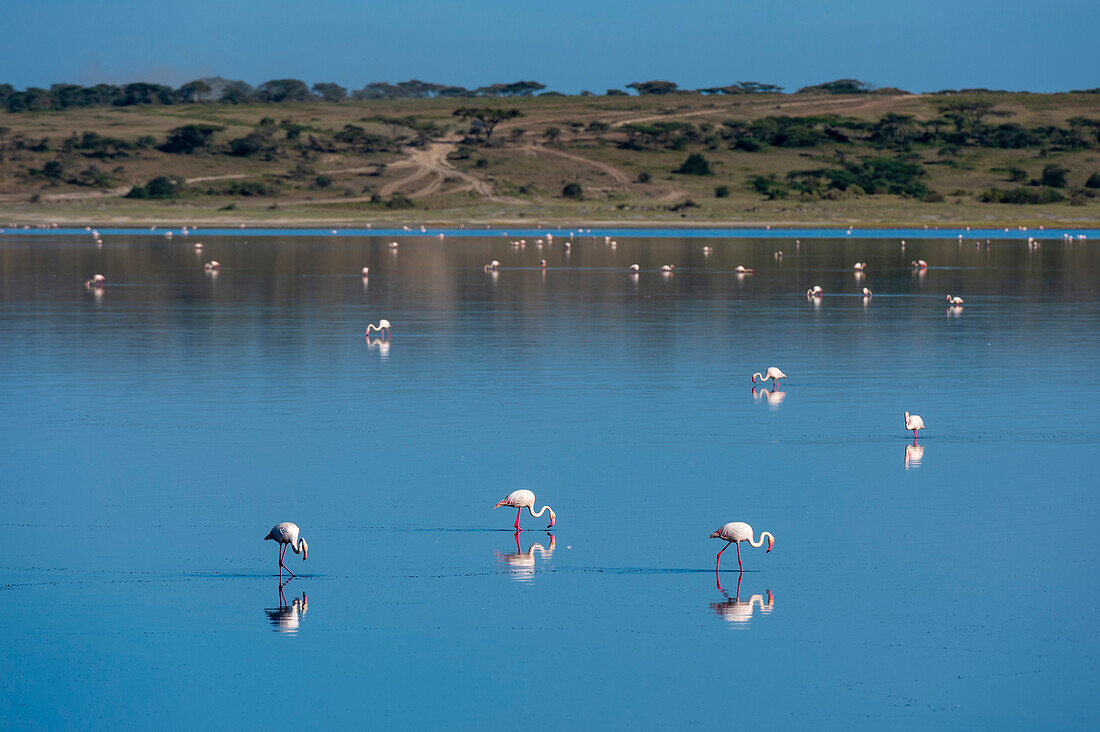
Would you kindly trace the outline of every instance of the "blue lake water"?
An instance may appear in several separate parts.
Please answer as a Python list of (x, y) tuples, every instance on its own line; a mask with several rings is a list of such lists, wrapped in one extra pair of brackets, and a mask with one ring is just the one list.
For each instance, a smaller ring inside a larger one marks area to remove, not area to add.
[[(217, 727), (385, 725), (394, 728), (680, 727), (738, 723), (777, 727), (1097, 727), (1099, 634), (1097, 428), (1100, 382), (1100, 257), (1093, 244), (1047, 231), (1036, 249), (1020, 233), (947, 236), (909, 231), (905, 250), (893, 236), (766, 232), (737, 239), (699, 232), (615, 232), (617, 247), (589, 236), (513, 248), (502, 234), (441, 239), (397, 233), (200, 232), (167, 240), (157, 232), (104, 233), (101, 248), (86, 234), (34, 230), (0, 236), (1, 603), (0, 727), (178, 727), (198, 719)], [(742, 546), (743, 576), (731, 547), (716, 584), (714, 529), (736, 519), (776, 535), (774, 552)], [(288, 552), (287, 565), (301, 575), (279, 588), (276, 546), (261, 540), (274, 523), (296, 521), (310, 545), (308, 562)], [(514, 536), (514, 512), (490, 507), (516, 488), (528, 488), (558, 513), (555, 528), (525, 514)], [(752, 386), (749, 376), (774, 364), (788, 373), (778, 393)], [(364, 339), (364, 327), (382, 317), (393, 323), (391, 340)], [(916, 446), (902, 424), (906, 409), (926, 421)], [(108, 278), (100, 291), (81, 286), (97, 271)], [(947, 293), (967, 299), (960, 309), (947, 308)]]

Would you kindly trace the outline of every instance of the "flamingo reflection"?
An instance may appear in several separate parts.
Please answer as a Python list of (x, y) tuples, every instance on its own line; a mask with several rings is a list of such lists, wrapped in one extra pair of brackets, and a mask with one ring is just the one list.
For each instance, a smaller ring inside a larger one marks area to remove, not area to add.
[(753, 386), (752, 395), (757, 402), (763, 397), (770, 409), (774, 410), (783, 402), (786, 396), (786, 392), (784, 391), (762, 389), (757, 391)]
[(916, 469), (920, 468), (924, 453), (925, 447), (924, 445), (913, 443), (915, 444), (907, 444), (905, 448), (904, 464), (906, 470)]
[(389, 356), (389, 352), (391, 347), (391, 341), (387, 339), (382, 339), (368, 339), (367, 342), (368, 350), (373, 350), (377, 349), (381, 360), (387, 360)]
[(280, 604), (278, 608), (266, 608), (265, 612), (270, 622), (274, 628), (275, 632), (292, 634), (297, 633), (301, 620), (308, 611), (308, 601), (305, 592), (302, 593), (301, 598), (295, 597), (288, 605), (284, 591), (285, 586), (292, 580), (279, 584), (279, 600)]
[(539, 542), (532, 543), (527, 551), (523, 552), (519, 540), (520, 532), (515, 532), (514, 537), (516, 549), (515, 553), (506, 553), (494, 552), (498, 563), (505, 565), (510, 578), (516, 581), (527, 583), (532, 581), (535, 573), (535, 552), (537, 551), (544, 562), (551, 558), (555, 547), (555, 536), (549, 532), (545, 532), (549, 539), (549, 546), (545, 547)]
[(732, 599), (718, 582), (718, 588), (727, 599), (722, 602), (709, 602), (711, 610), (728, 622), (742, 627), (746, 625), (752, 620), (755, 608), (759, 607), (761, 614), (770, 614), (774, 608), (774, 597), (770, 590), (766, 590), (767, 598), (766, 604), (763, 595), (755, 594), (745, 601), (739, 600), (739, 595), (743, 573), (739, 573), (737, 589)]

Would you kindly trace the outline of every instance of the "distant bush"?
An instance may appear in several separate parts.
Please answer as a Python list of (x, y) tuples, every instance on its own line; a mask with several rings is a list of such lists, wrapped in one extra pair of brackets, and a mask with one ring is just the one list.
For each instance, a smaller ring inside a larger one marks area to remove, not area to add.
[(1056, 188), (1062, 188), (1066, 186), (1066, 177), (1067, 169), (1057, 165), (1050, 165), (1044, 167), (1039, 181), (1041, 185)]
[(489, 160), (485, 158), (480, 158), (476, 160), (475, 165), (476, 168), (485, 168), (489, 166)]
[(637, 182), (643, 184), (651, 182), (651, 177), (650, 173), (644, 171), (638, 174)]
[(318, 188), (327, 188), (331, 186), (334, 180), (329, 176), (325, 175), (317, 175), (314, 180), (314, 186)]
[(583, 197), (583, 191), (582, 186), (578, 183), (572, 182), (567, 184), (563, 187), (562, 194), (563, 197), (576, 200), (581, 200)]
[(1023, 187), (1010, 190), (1002, 190), (994, 187), (979, 195), (979, 200), (988, 203), (1031, 204), (1044, 204), (1065, 201), (1065, 196), (1056, 189), (1048, 188), (1037, 188)]
[(1086, 188), (1096, 189), (1100, 189), (1100, 172), (1092, 174), (1087, 180), (1084, 184)]
[(173, 177), (162, 177), (153, 178), (144, 186), (135, 186), (126, 194), (126, 198), (141, 199), (171, 199), (181, 196), (184, 191), (184, 184), (182, 179)]
[(386, 204), (387, 208), (396, 209), (404, 209), (415, 208), (415, 204), (409, 197), (402, 193), (394, 193)]
[(927, 203), (941, 203), (945, 201), (944, 197), (941, 193), (934, 191), (930, 191), (920, 198), (921, 201)]
[(1027, 175), (1025, 170), (1015, 165), (1010, 165), (1007, 170), (1010, 182), (1020, 182), (1026, 179)]
[(761, 144), (753, 139), (745, 137), (747, 138), (741, 138), (735, 141), (733, 145), (734, 149), (747, 152), (758, 152), (761, 148)]
[(206, 192), (209, 195), (243, 196), (247, 197), (258, 196), (277, 196), (281, 191), (281, 185), (275, 181), (253, 180), (236, 180), (220, 185), (215, 185), (208, 188)]
[(175, 154), (192, 154), (197, 150), (205, 150), (214, 133), (226, 129), (221, 126), (206, 124), (190, 124), (171, 130), (165, 143), (157, 148), (164, 152)]
[(729, 187), (725, 185), (720, 185), (715, 188), (715, 198), (725, 198), (729, 197), (731, 192)]
[(709, 162), (700, 154), (692, 153), (678, 169), (673, 172), (686, 175), (713, 175)]

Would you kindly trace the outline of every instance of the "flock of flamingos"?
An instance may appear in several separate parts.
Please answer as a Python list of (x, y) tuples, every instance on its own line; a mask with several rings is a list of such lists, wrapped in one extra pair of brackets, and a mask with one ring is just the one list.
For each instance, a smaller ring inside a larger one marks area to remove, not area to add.
[[(774, 545), (774, 536), (765, 530), (755, 537), (753, 528), (747, 523), (735, 521), (725, 524), (709, 535), (727, 542), (717, 554), (715, 572), (719, 571), (721, 555), (731, 544), (736, 547), (739, 570), (744, 571), (739, 545), (743, 542), (754, 548), (760, 548), (767, 539), (766, 553), (771, 551)], [(295, 576), (284, 562), (287, 549), (302, 555), (303, 561), (308, 557), (308, 545), (296, 523), (282, 522), (273, 527), (264, 540), (274, 540), (279, 546), (279, 571), (281, 579), (283, 570)], [(517, 509), (514, 526), (517, 536), (520, 531), (519, 520), (525, 508), (535, 519), (548, 512), (550, 521), (547, 528), (554, 527), (557, 515), (549, 505), (543, 505), (536, 514), (534, 492), (521, 488), (513, 492), (493, 506)], [(778, 380), (788, 378), (780, 368), (771, 365), (763, 373), (757, 372), (752, 375), (752, 383), (771, 381), (774, 389), (778, 387)], [(384, 318), (367, 326), (365, 335), (369, 339), (375, 336), (388, 340), (392, 334), (390, 321)], [(913, 432), (915, 445), (918, 431), (926, 428), (921, 416), (904, 412), (904, 428)], [(98, 273), (93, 275), (83, 284), (90, 289), (104, 287), (108, 278)], [(806, 297), (812, 299), (824, 297), (824, 290), (815, 284), (806, 290)], [(948, 294), (946, 300), (952, 308), (961, 308), (964, 302), (963, 298)], [(221, 266), (216, 259), (204, 263), (204, 271), (215, 274)], [(929, 265), (924, 259), (912, 260), (910, 267), (923, 272)], [(493, 260), (484, 266), (485, 271), (495, 273), (501, 269), (501, 262)], [(751, 275), (755, 270), (738, 265), (733, 271), (739, 275)], [(674, 263), (660, 266), (660, 272), (667, 276), (675, 271)], [(626, 269), (631, 276), (637, 276), (642, 269), (636, 262)], [(853, 264), (853, 271), (863, 273), (868, 266), (864, 261)], [(98, 245), (102, 245), (102, 239), (97, 231), (88, 229)], [(526, 247), (526, 240), (511, 241), (512, 248)], [(864, 286), (861, 293), (865, 300), (872, 298), (872, 292)], [(611, 237), (605, 237), (605, 243), (614, 249), (618, 244)], [(1029, 237), (1028, 248), (1037, 248), (1041, 243)], [(369, 277), (370, 267), (363, 267), (361, 273), (364, 278)], [(783, 251), (775, 251), (774, 257), (781, 260), (784, 256)], [(553, 234), (546, 234), (546, 244), (553, 243)], [(398, 242), (392, 241), (387, 245), (392, 249), (398, 249)], [(706, 245), (702, 251), (708, 255), (714, 250)], [(540, 268), (547, 268), (546, 259), (540, 259)], [(535, 245), (541, 249), (545, 242), (540, 238)], [(204, 245), (195, 242), (194, 248), (200, 251)], [(570, 242), (564, 242), (565, 249), (570, 248)], [(906, 243), (902, 239), (901, 246), (904, 251)], [(185, 226), (182, 233), (187, 234), (189, 230)], [(171, 231), (164, 235), (171, 239)]]

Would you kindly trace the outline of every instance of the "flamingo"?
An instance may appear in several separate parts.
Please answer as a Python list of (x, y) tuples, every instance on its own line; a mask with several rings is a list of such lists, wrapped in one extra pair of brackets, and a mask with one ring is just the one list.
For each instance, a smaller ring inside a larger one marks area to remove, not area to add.
[(660, 271), (664, 273), (670, 273), (675, 270), (675, 266), (671, 264), (667, 264), (660, 267)]
[(544, 259), (540, 259), (540, 266), (543, 270), (547, 268), (547, 261)]
[(93, 274), (91, 278), (85, 281), (84, 285), (89, 288), (94, 287), (102, 287), (106, 280), (105, 276), (101, 274)]
[(499, 270), (500, 266), (500, 262), (497, 260), (492, 260), (491, 262), (484, 266), (485, 271), (495, 271)]
[(365, 277), (369, 276), (370, 267), (363, 267), (361, 271), (362, 276)]
[(868, 265), (864, 262), (858, 262), (853, 265), (853, 270), (860, 272), (864, 271)]
[(702, 250), (704, 254), (708, 254), (712, 253), (713, 249), (712, 247), (708, 246), (704, 246)]
[(366, 331), (366, 336), (369, 338), (372, 332), (378, 332), (383, 334), (383, 337), (390, 337), (392, 334), (390, 321), (383, 318), (379, 320), (377, 325), (372, 323), (368, 324)]
[(824, 291), (820, 286), (816, 285), (806, 291), (807, 297), (819, 297), (823, 295)]
[(391, 249), (397, 249), (399, 245), (397, 241), (391, 241), (387, 246)]
[(535, 497), (532, 491), (524, 489), (519, 489), (511, 493), (505, 498), (497, 503), (493, 508), (502, 507), (517, 508), (517, 514), (514, 526), (517, 532), (522, 530), (519, 526), (519, 518), (523, 508), (527, 508), (532, 517), (541, 517), (545, 511), (549, 511), (550, 522), (547, 528), (553, 527), (556, 520), (556, 514), (548, 505), (544, 505), (537, 514), (533, 509), (535, 501)]
[(212, 272), (217, 271), (220, 267), (220, 263), (216, 260), (211, 260), (203, 265), (206, 272)]
[(904, 412), (905, 426), (906, 430), (912, 430), (914, 437), (914, 444), (917, 439), (917, 431), (925, 428), (923, 420), (919, 415), (910, 415), (908, 411)]
[(911, 267), (917, 269), (928, 269), (928, 263), (924, 260), (915, 260), (911, 262)]
[(872, 291), (870, 291), (867, 287), (863, 287), (862, 290), (862, 294), (864, 298), (871, 298), (872, 296)]
[(295, 554), (303, 554), (303, 562), (308, 558), (308, 545), (304, 538), (300, 537), (300, 530), (296, 524), (289, 522), (281, 522), (272, 528), (264, 540), (273, 540), (280, 544), (281, 548), (279, 558), (280, 578), (284, 567), (292, 577), (296, 576), (285, 565), (283, 560), (287, 546), (291, 547)]
[(765, 373), (762, 375), (758, 372), (752, 376), (752, 383), (755, 384), (756, 377), (760, 377), (763, 382), (769, 379), (773, 380), (773, 388), (778, 388), (778, 379), (783, 379), (787, 376), (778, 368), (773, 366), (767, 368)]
[(747, 268), (739, 264), (734, 271), (738, 274), (753, 274), (754, 270), (750, 268)]
[(784, 257), (784, 253), (780, 250), (774, 252), (774, 258), (777, 259), (781, 259)]
[(958, 306), (964, 304), (964, 300), (962, 298), (955, 296), (949, 295), (946, 296), (946, 301), (952, 305)]
[(628, 270), (632, 273), (638, 273), (640, 270), (640, 265), (635, 263), (636, 264), (631, 264), (628, 268)]
[(730, 544), (736, 544), (739, 568), (743, 571), (739, 548), (739, 544), (743, 541), (747, 541), (751, 547), (757, 548), (763, 545), (765, 536), (768, 537), (768, 546), (766, 553), (772, 550), (774, 543), (774, 538), (770, 532), (765, 531), (760, 534), (759, 541), (753, 541), (753, 528), (745, 522), (729, 522), (711, 534), (709, 538), (718, 538), (728, 541), (727, 545), (719, 551), (716, 560), (716, 573), (719, 568), (721, 555)]
[(204, 246), (202, 242), (196, 242), (192, 247), (196, 250), (202, 250)]

